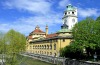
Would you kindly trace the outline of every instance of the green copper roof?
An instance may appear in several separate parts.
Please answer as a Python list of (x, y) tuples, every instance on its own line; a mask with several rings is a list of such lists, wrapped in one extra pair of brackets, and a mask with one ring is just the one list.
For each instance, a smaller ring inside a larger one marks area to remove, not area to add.
[(56, 32), (58, 33), (69, 32), (71, 32), (71, 30), (67, 29), (62, 29)]
[(67, 11), (74, 10), (77, 8), (74, 8), (70, 3), (67, 7)]

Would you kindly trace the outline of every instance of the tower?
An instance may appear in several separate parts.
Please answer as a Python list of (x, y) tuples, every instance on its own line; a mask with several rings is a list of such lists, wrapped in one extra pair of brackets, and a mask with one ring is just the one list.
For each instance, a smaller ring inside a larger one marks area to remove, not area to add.
[(48, 26), (46, 24), (46, 29), (45, 27), (46, 33), (46, 37), (48, 34)]
[(73, 7), (70, 3), (66, 8), (68, 8), (64, 11), (64, 15), (62, 19), (63, 21), (63, 25), (65, 23), (68, 27), (68, 29), (72, 29), (72, 28), (77, 22), (77, 8)]

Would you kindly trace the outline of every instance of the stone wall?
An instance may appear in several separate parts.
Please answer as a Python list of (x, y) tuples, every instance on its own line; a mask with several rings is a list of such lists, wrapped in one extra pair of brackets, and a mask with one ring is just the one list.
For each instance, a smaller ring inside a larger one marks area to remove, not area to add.
[(55, 64), (60, 65), (100, 65), (100, 63), (98, 62), (86, 61), (82, 61), (74, 59), (70, 59), (62, 57), (55, 57), (44, 55), (36, 54), (24, 53), (25, 54), (21, 54), (21, 55), (29, 57), (40, 60), (46, 62)]

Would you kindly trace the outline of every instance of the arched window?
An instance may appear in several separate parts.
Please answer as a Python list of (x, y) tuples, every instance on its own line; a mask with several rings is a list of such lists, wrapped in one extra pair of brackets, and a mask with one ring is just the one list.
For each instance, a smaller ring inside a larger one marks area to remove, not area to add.
[(47, 55), (49, 55), (49, 52), (47, 52)]
[(33, 48), (34, 50), (34, 45)]
[(41, 46), (40, 44), (40, 48), (41, 50)]
[(40, 48), (38, 44), (37, 50), (38, 49)]
[(56, 50), (56, 44), (54, 44), (54, 50)]
[(50, 44), (50, 49), (52, 49), (52, 44)]
[(50, 52), (50, 55), (52, 55), (52, 52)]
[(44, 46), (46, 50), (46, 45), (44, 45)]
[(42, 44), (42, 48), (43, 50), (43, 46)]
[(54, 53), (54, 57), (56, 57), (56, 53)]
[(47, 45), (47, 49), (49, 49), (49, 45)]
[(30, 48), (31, 50), (31, 45)]

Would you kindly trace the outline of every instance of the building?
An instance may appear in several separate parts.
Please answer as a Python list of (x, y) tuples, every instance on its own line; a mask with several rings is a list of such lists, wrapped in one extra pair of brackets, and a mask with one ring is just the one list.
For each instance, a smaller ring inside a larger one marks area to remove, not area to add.
[[(72, 5), (68, 5), (67, 8), (67, 9), (64, 13), (63, 21), (63, 25), (61, 26), (61, 30), (58, 31), (54, 33), (50, 34), (48, 34), (48, 28), (47, 24), (45, 28), (46, 32), (43, 32), (40, 28), (39, 26), (36, 26), (35, 30), (31, 32), (27, 38), (26, 51), (29, 53), (40, 54), (52, 56), (59, 56), (60, 54), (60, 49), (63, 48), (71, 43), (72, 39), (73, 40), (71, 32), (71, 28), (73, 27), (76, 22), (77, 24), (77, 11)], [(71, 14), (68, 13), (69, 11), (70, 13)]]

